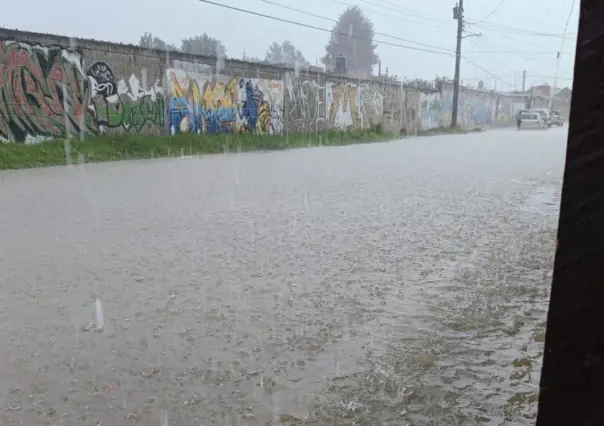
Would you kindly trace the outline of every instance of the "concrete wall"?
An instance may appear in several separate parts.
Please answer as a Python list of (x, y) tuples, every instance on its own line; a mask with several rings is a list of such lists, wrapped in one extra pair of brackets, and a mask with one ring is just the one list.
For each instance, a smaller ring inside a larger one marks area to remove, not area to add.
[[(516, 94), (508, 94), (491, 91), (478, 90), (465, 87), (461, 87), (459, 92), (458, 111), (458, 125), (463, 128), (471, 129), (477, 127), (486, 128), (513, 125), (515, 121), (515, 115), (518, 110), (525, 108), (526, 101), (524, 97)], [(419, 96), (420, 110), (420, 127), (424, 129), (435, 128), (441, 126), (449, 126), (451, 122), (453, 99), (453, 86), (446, 83), (439, 92), (420, 92)]]
[[(85, 137), (106, 133), (137, 133), (155, 135), (184, 133), (251, 132), (267, 134), (368, 128), (379, 124), (389, 131), (411, 130), (448, 124), (450, 120), (452, 88), (447, 86), (441, 93), (426, 94), (374, 80), (360, 80), (328, 74), (239, 61), (195, 56), (175, 52), (153, 51), (135, 46), (45, 34), (0, 29), (0, 141), (34, 143), (58, 137)], [(462, 92), (460, 99), (460, 124), (465, 127), (493, 125), (498, 105), (492, 92)]]

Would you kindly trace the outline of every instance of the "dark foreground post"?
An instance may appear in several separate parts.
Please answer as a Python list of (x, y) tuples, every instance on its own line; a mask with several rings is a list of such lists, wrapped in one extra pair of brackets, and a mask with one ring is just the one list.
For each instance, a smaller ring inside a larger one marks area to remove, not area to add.
[(558, 233), (558, 242), (547, 327), (537, 426), (563, 425), (567, 426), (604, 425), (604, 123), (604, 34), (602, 27), (604, 20), (604, 2), (600, 0), (582, 0), (577, 47), (569, 134)]

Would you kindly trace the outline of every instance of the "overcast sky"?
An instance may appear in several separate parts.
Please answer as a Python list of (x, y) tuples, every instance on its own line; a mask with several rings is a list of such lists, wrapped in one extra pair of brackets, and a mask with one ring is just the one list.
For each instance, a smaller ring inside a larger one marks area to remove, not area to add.
[[(316, 63), (323, 54), (329, 33), (305, 28), (204, 3), (198, 0), (104, 0), (100, 3), (77, 0), (20, 0), (16, 2), (6, 2), (0, 15), (0, 26), (16, 29), (135, 44), (144, 32), (150, 32), (170, 43), (179, 45), (182, 38), (205, 32), (223, 42), (230, 57), (242, 58), (243, 54), (263, 58), (269, 43), (289, 39), (311, 63)], [(562, 51), (558, 74), (558, 87), (569, 86), (573, 72), (579, 5), (578, 0), (466, 0), (464, 5), (468, 34), (481, 33), (481, 37), (468, 37), (463, 41), (461, 74), (463, 82), (475, 85), (479, 79), (485, 80), (488, 86), (500, 90), (521, 89), (522, 71), (526, 69), (526, 85), (553, 83), (556, 67), (556, 51)], [(333, 20), (349, 5), (359, 5), (374, 23), (375, 31), (385, 35), (375, 35), (375, 40), (447, 53), (439, 54), (380, 44), (377, 50), (384, 71), (409, 78), (433, 79), (436, 75), (452, 77), (454, 70), (453, 52), (455, 48), (456, 24), (452, 16), (453, 0), (427, 0), (423, 1), (395, 0), (269, 0), (213, 0), (218, 3), (329, 29), (333, 27)], [(277, 4), (299, 9), (328, 19), (309, 16), (277, 6)], [(566, 39), (561, 38), (570, 15)]]

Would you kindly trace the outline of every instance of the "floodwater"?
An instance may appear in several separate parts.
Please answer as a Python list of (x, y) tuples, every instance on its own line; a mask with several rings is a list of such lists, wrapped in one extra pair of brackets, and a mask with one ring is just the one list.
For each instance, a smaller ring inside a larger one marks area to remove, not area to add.
[(412, 139), (390, 143), (272, 152), (95, 164), (0, 173), (0, 425), (151, 425), (168, 426), (297, 424), (336, 425), (520, 425), (534, 422), (566, 141), (566, 128), (543, 131), (498, 130), (476, 134)]

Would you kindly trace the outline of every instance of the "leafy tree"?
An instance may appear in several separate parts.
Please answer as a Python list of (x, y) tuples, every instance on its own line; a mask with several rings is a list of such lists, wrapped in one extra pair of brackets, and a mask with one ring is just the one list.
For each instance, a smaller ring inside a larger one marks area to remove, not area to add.
[(145, 33), (140, 38), (139, 42), (139, 46), (144, 47), (149, 49), (160, 50), (171, 50), (173, 51), (178, 49), (175, 46), (167, 43), (161, 39), (157, 37), (153, 37), (152, 33)]
[(290, 41), (286, 40), (281, 43), (274, 42), (270, 45), (266, 53), (265, 60), (267, 62), (273, 64), (285, 65), (291, 67), (298, 67), (302, 66), (305, 67), (309, 65), (308, 61), (304, 57), (300, 50), (296, 49)]
[(340, 16), (332, 31), (328, 44), (326, 46), (326, 55), (322, 58), (322, 62), (328, 67), (335, 65), (335, 58), (343, 55), (346, 59), (346, 67), (349, 72), (360, 74), (371, 75), (373, 70), (373, 66), (378, 63), (378, 57), (375, 51), (377, 46), (373, 41), (374, 31), (372, 21), (364, 15), (363, 11), (358, 6), (354, 6), (346, 9)]
[(266, 61), (262, 59), (255, 57), (244, 57), (243, 59), (246, 61), (253, 63), (257, 63), (262, 64), (266, 63)]
[(384, 81), (388, 83), (395, 84), (393, 83), (400, 84), (401, 80), (399, 76), (395, 75), (389, 75), (384, 77)]
[(430, 81), (418, 78), (412, 80), (410, 80), (405, 83), (405, 85), (418, 89), (434, 89), (435, 85), (434, 81)]
[(451, 80), (444, 76), (440, 77), (441, 76), (436, 76), (434, 80), (434, 88), (439, 91), (442, 91), (443, 85), (444, 85), (448, 83)]
[(185, 53), (224, 58), (226, 57), (226, 48), (221, 42), (205, 33), (204, 34), (188, 38), (183, 39), (181, 43), (181, 51)]
[(284, 62), (283, 47), (277, 42), (273, 42), (269, 47), (266, 53), (265, 58), (266, 61), (273, 64), (283, 64)]

